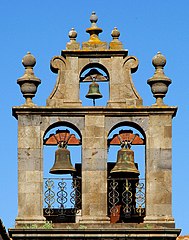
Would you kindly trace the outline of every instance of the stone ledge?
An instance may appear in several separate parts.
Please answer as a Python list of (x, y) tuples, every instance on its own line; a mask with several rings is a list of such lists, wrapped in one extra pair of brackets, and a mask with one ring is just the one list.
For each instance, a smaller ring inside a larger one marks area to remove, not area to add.
[(146, 229), (142, 228), (138, 229), (109, 229), (111, 228), (101, 229), (97, 228), (91, 229), (56, 229), (9, 229), (9, 233), (13, 240), (15, 239), (19, 240), (24, 239), (26, 240), (31, 239), (35, 240), (42, 239), (54, 239), (58, 240), (63, 239), (80, 239), (78, 240), (87, 239), (91, 240), (96, 239), (108, 239), (106, 240), (114, 239), (118, 240), (129, 239), (133, 239), (131, 240), (137, 239), (141, 240), (148, 239), (156, 239), (173, 240), (177, 238), (180, 233), (181, 229), (155, 229), (157, 228), (150, 229)]
[(20, 114), (31, 114), (45, 116), (68, 116), (68, 115), (72, 117), (75, 116), (83, 116), (93, 114), (97, 115), (114, 116), (144, 116), (148, 116), (152, 114), (170, 114), (174, 117), (175, 116), (177, 111), (177, 107), (173, 106), (155, 107), (144, 107), (142, 106), (136, 107), (118, 108), (120, 107), (115, 108), (107, 107), (72, 107), (74, 108), (66, 107), (57, 108), (53, 107), (30, 107), (16, 106), (12, 108), (12, 113), (15, 118)]

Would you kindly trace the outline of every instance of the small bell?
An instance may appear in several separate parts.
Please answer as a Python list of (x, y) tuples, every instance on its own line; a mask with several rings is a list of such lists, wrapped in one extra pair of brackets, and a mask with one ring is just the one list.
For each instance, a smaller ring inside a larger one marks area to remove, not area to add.
[(64, 143), (62, 141), (59, 145), (59, 148), (56, 150), (55, 155), (55, 161), (53, 166), (50, 170), (49, 173), (54, 174), (71, 174), (76, 171), (74, 167), (72, 166), (70, 156), (70, 152), (67, 148), (66, 150), (66, 145), (62, 144)]
[(96, 103), (94, 102), (95, 100), (96, 99), (102, 98), (102, 95), (99, 90), (99, 84), (95, 82), (94, 81), (94, 77), (93, 79), (92, 77), (93, 81), (89, 86), (89, 90), (86, 96), (84, 97), (91, 99), (93, 99), (93, 103)]
[(114, 167), (111, 171), (110, 173), (121, 173), (119, 172), (126, 173), (133, 173), (139, 175), (140, 173), (136, 167), (134, 161), (134, 152), (130, 149), (128, 145), (126, 146), (125, 146), (121, 149), (118, 151), (117, 156), (117, 161)]

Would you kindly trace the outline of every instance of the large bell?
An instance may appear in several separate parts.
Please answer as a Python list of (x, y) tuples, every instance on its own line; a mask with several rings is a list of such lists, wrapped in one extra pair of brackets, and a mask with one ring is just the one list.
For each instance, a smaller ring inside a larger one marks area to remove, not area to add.
[(110, 173), (121, 173), (119, 172), (126, 173), (132, 173), (137, 174), (139, 175), (140, 173), (136, 167), (134, 161), (134, 153), (131, 149), (124, 147), (118, 151), (117, 156), (117, 161), (114, 167), (111, 171)]
[(84, 97), (89, 98), (94, 100), (97, 99), (102, 98), (102, 95), (99, 90), (99, 84), (93, 81), (89, 86), (89, 90), (86, 96)]
[(65, 148), (61, 147), (60, 148), (56, 150), (55, 155), (55, 161), (53, 166), (50, 170), (49, 173), (54, 174), (70, 174), (76, 171), (74, 167), (72, 166), (70, 158), (70, 151), (64, 147)]

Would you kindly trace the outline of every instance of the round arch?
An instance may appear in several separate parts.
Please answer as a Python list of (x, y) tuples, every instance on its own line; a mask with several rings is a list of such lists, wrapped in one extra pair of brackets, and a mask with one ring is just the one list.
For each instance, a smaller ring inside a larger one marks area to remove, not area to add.
[(47, 133), (54, 128), (59, 127), (68, 127), (72, 129), (78, 134), (81, 139), (82, 137), (80, 130), (72, 123), (67, 121), (59, 121), (57, 122), (56, 122), (52, 124), (46, 129), (44, 133), (43, 138), (44, 139)]
[(94, 68), (98, 68), (106, 73), (106, 74), (109, 80), (109, 73), (106, 67), (103, 65), (99, 63), (90, 63), (86, 65), (81, 69), (79, 77), (80, 78), (84, 71), (88, 70), (86, 69)]
[(115, 130), (116, 128), (123, 127), (127, 127), (125, 126), (131, 127), (136, 129), (141, 133), (143, 137), (145, 142), (146, 142), (146, 136), (145, 132), (141, 126), (134, 122), (128, 121), (122, 121), (116, 124), (112, 127), (111, 128), (108, 133), (107, 138), (111, 133), (111, 132)]

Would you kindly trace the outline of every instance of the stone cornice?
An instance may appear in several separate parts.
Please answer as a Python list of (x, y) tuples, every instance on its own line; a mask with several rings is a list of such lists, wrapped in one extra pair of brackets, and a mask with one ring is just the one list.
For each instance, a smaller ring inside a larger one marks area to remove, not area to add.
[(144, 117), (144, 116), (164, 114), (169, 114), (173, 117), (175, 116), (177, 111), (177, 107), (175, 106), (170, 106), (172, 107), (167, 106), (159, 107), (134, 107), (122, 108), (100, 107), (63, 107), (59, 108), (45, 107), (30, 107), (16, 106), (12, 108), (12, 113), (15, 118), (18, 118), (18, 115), (22, 115), (22, 114), (26, 115), (28, 114), (32, 115), (51, 116), (83, 116), (93, 114), (97, 115), (114, 116), (119, 116), (119, 115), (123, 117), (126, 116)]
[(130, 239), (156, 239), (154, 238), (161, 239), (176, 239), (180, 232), (180, 229), (173, 229), (169, 228), (159, 229), (156, 228), (152, 229), (137, 228), (129, 229), (125, 228), (125, 229), (114, 228), (114, 229), (107, 228), (81, 229), (59, 229), (55, 228), (53, 229), (9, 229), (10, 236), (14, 239), (22, 239), (20, 238), (27, 239), (45, 239), (50, 237), (52, 239), (77, 239), (75, 238), (80, 239), (80, 238), (84, 239), (93, 239), (97, 237), (99, 237), (99, 239), (112, 239), (113, 235), (116, 239), (121, 239), (125, 238)]
[(100, 51), (92, 50), (63, 50), (61, 51), (61, 55), (66, 58), (67, 57), (74, 57), (87, 58), (85, 57), (94, 58), (106, 58), (114, 56), (119, 56), (126, 57), (128, 54), (128, 50), (112, 50), (106, 49), (108, 50), (98, 50)]

